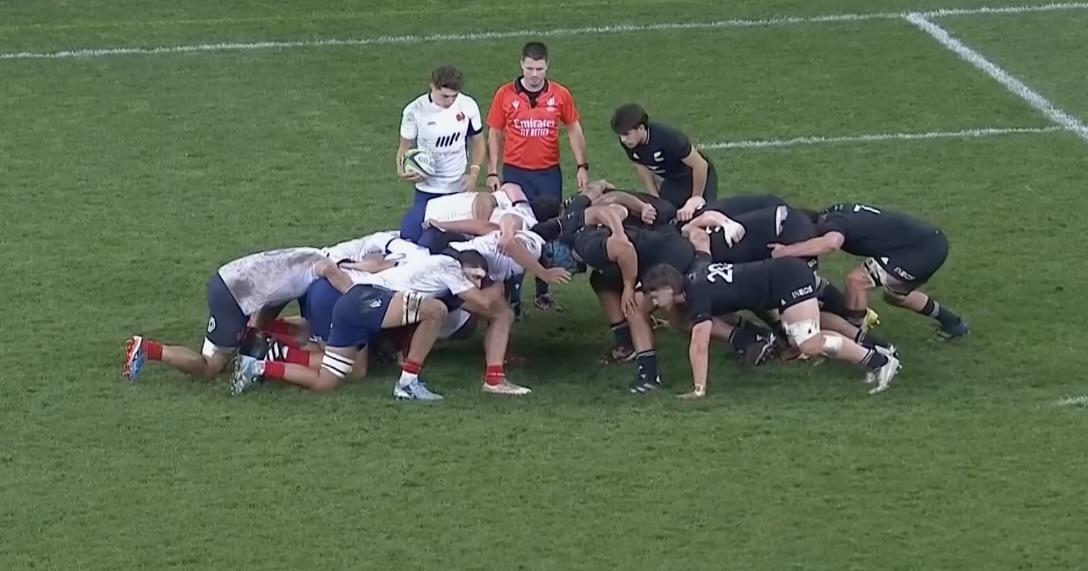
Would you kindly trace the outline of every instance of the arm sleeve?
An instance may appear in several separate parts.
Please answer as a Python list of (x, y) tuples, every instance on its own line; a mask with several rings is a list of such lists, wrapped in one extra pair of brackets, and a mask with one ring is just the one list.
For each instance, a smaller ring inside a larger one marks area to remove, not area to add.
[(691, 142), (686, 135), (678, 130), (674, 130), (670, 151), (676, 155), (679, 159), (683, 159), (690, 155), (693, 149)]
[(572, 95), (567, 91), (563, 97), (561, 113), (561, 120), (566, 126), (580, 120), (580, 114)]
[(490, 128), (498, 130), (503, 130), (506, 123), (505, 111), (503, 108), (503, 86), (496, 91), (492, 101), (487, 118), (487, 123)]
[(699, 282), (689, 283), (685, 290), (685, 296), (689, 309), (689, 316), (692, 327), (702, 322), (711, 320), (713, 318), (709, 292), (706, 284)]
[(483, 129), (483, 125), (480, 110), (478, 104), (473, 100), (466, 110), (468, 123), (467, 132), (468, 137), (476, 136), (482, 133)]
[(417, 129), (414, 107), (415, 108), (414, 102), (407, 105), (403, 111), (400, 129), (400, 136), (405, 139), (414, 140), (417, 136)]

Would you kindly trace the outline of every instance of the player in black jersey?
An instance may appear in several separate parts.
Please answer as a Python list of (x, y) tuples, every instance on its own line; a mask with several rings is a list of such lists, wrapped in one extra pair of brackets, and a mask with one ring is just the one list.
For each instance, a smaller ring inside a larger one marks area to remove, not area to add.
[[(690, 220), (695, 212), (708, 201), (717, 198), (717, 175), (713, 164), (696, 149), (685, 134), (675, 128), (650, 120), (645, 110), (637, 104), (626, 104), (615, 110), (611, 122), (612, 129), (619, 136), (622, 146), (649, 194), (662, 197), (678, 208), (677, 219), (682, 222)], [(657, 177), (661, 177), (662, 181), (658, 186)]]
[(656, 266), (646, 276), (643, 286), (655, 306), (667, 309), (679, 304), (686, 305), (692, 324), (689, 356), (693, 372), (694, 389), (684, 398), (699, 398), (705, 395), (708, 376), (708, 352), (714, 317), (744, 310), (778, 310), (790, 341), (806, 355), (823, 355), (861, 365), (867, 370), (867, 382), (877, 383), (869, 394), (880, 393), (889, 387), (900, 366), (897, 357), (876, 349), (867, 349), (838, 333), (821, 329), (819, 304), (816, 298), (815, 276), (803, 260), (771, 260), (742, 264), (714, 263), (710, 260), (709, 243), (704, 234), (698, 241), (698, 260), (691, 271), (683, 274), (668, 266)]
[(919, 290), (945, 262), (949, 248), (947, 237), (934, 225), (913, 216), (857, 203), (842, 203), (831, 206), (818, 215), (818, 237), (792, 245), (775, 245), (773, 253), (774, 258), (818, 256), (839, 250), (867, 258), (862, 265), (849, 272), (846, 279), (846, 301), (849, 312), (848, 319), (859, 326), (868, 308), (868, 290), (878, 287), (882, 288), (885, 300), (892, 305), (906, 308), (938, 321), (938, 338), (948, 340), (964, 337), (970, 331), (966, 321)]
[[(792, 244), (809, 240), (817, 235), (817, 228), (809, 213), (786, 205), (773, 205), (782, 199), (772, 196), (734, 197), (709, 203), (682, 231), (689, 236), (691, 232), (705, 232), (709, 234), (711, 261), (737, 264), (771, 259), (771, 244)], [(820, 302), (825, 326), (862, 344), (887, 347), (894, 352), (894, 346), (878, 338), (865, 328), (851, 324), (847, 318), (851, 313), (846, 307), (844, 294), (834, 284), (817, 275), (817, 297)], [(771, 312), (756, 312), (779, 336), (782, 342), (788, 341), (775, 314)], [(726, 231), (718, 230), (737, 223), (744, 229), (739, 242), (733, 242)], [(818, 258), (804, 258), (814, 273), (818, 268)], [(782, 344), (783, 356), (797, 357), (797, 352)], [(745, 198), (744, 202), (733, 201), (733, 198)], [(764, 206), (753, 210), (748, 210), (754, 206)]]

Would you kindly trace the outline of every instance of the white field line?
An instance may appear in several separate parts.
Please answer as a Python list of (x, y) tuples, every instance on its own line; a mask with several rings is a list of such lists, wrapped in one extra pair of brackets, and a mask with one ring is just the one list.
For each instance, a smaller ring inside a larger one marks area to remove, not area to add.
[(1049, 127), (1003, 128), (989, 128), (969, 129), (958, 131), (938, 131), (911, 133), (883, 133), (846, 136), (810, 136), (785, 139), (766, 139), (726, 141), (703, 144), (700, 148), (707, 150), (750, 149), (781, 148), (800, 146), (863, 143), (894, 141), (920, 141), (942, 139), (964, 139), (994, 137), (1028, 134), (1041, 134), (1065, 131), (1065, 127), (1051, 126)]
[[(375, 36), (354, 38), (333, 38), (285, 41), (271, 41), (204, 43), (150, 47), (74, 48), (57, 51), (38, 52), (34, 51), (0, 52), (0, 60), (89, 58), (119, 56), (136, 56), (231, 51), (262, 50), (403, 44), (414, 44), (445, 41), (454, 42), (513, 38), (597, 35), (675, 30), (699, 30), (764, 27), (804, 24), (843, 22), (857, 22), (881, 19), (907, 18), (910, 14), (902, 12), (874, 12), (837, 14), (803, 17), (776, 17), (760, 19), (732, 19), (712, 21), (693, 21), (545, 29), (535, 30), (530, 29), (468, 33)], [(1055, 3), (1035, 6), (987, 7), (941, 10), (923, 13), (931, 16), (1022, 13), (1044, 11), (1088, 9), (1088, 3)]]
[(1022, 99), (1054, 123), (1074, 133), (1088, 143), (1088, 126), (1077, 118), (1056, 107), (1053, 103), (1007, 72), (987, 59), (981, 54), (954, 37), (948, 32), (919, 13), (912, 13), (907, 16), (907, 20), (935, 39), (935, 40), (967, 62), (986, 73), (1009, 91)]
[(1067, 406), (1088, 407), (1088, 395), (1078, 395), (1061, 398), (1053, 402), (1053, 405), (1058, 406)]

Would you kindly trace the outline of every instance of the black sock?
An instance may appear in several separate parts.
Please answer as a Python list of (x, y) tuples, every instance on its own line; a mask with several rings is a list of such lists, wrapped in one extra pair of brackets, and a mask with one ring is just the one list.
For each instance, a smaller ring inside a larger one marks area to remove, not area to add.
[(893, 346), (888, 342), (877, 336), (870, 331), (860, 330), (859, 331), (854, 340), (860, 345), (871, 350), (876, 347), (881, 347), (886, 349), (890, 349)]
[(658, 370), (656, 354), (653, 350), (639, 352), (635, 358), (637, 372), (640, 380), (657, 382), (658, 378)]
[(932, 298), (928, 298), (926, 305), (919, 313), (932, 318), (939, 322), (943, 329), (947, 329), (959, 323), (962, 319), (950, 310), (941, 305)]
[(844, 308), (843, 312), (841, 316), (853, 325), (857, 327), (861, 327), (867, 315), (867, 309), (855, 310)]
[(873, 371), (878, 370), (883, 367), (888, 363), (888, 359), (885, 355), (871, 348), (861, 362), (861, 365), (865, 368)]
[(837, 288), (833, 283), (825, 282), (818, 299), (822, 304), (822, 310), (839, 316), (846, 317), (848, 310), (845, 304), (845, 297), (842, 291)]
[[(774, 318), (770, 312), (762, 311), (760, 312), (756, 312), (756, 316), (769, 326), (776, 336), (781, 339), (786, 339), (788, 335), (784, 328), (784, 327), (780, 320)], [(758, 328), (755, 324), (751, 325), (761, 331), (762, 328)]]
[(546, 296), (550, 294), (550, 284), (539, 279), (535, 279), (536, 291), (536, 297)]
[(614, 338), (615, 346), (623, 348), (633, 348), (633, 343), (629, 325), (625, 320), (617, 323), (612, 324), (611, 328)]
[(747, 347), (759, 341), (760, 334), (766, 336), (769, 331), (745, 320), (741, 320), (734, 328), (732, 333), (729, 339), (729, 343), (737, 354), (743, 354)]

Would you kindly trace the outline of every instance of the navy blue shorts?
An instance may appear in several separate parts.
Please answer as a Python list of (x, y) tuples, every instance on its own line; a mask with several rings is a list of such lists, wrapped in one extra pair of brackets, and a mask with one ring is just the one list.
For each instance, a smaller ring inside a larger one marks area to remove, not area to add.
[(426, 206), (429, 201), (435, 198), (446, 196), (445, 194), (440, 194), (424, 192), (417, 189), (415, 191), (413, 204), (405, 214), (402, 219), (400, 233), (402, 238), (414, 242), (418, 242), (423, 232), (422, 223), (424, 222)]
[(370, 285), (360, 284), (354, 286), (338, 300), (334, 306), (327, 346), (340, 348), (349, 347), (357, 349), (367, 346), (381, 331), (384, 318), (395, 295), (393, 291)]
[(301, 314), (307, 321), (312, 339), (323, 342), (329, 339), (334, 307), (342, 295), (327, 279), (320, 279), (311, 284), (304, 295), (298, 300)]
[(504, 163), (502, 174), (504, 183), (513, 183), (520, 186), (530, 202), (541, 196), (551, 196), (558, 200), (562, 201), (563, 188), (561, 167), (557, 166), (542, 170), (528, 170)]
[(206, 337), (209, 341), (217, 346), (225, 348), (234, 348), (239, 346), (246, 329), (249, 318), (245, 315), (220, 275), (216, 272), (207, 283), (207, 300), (209, 311), (209, 318)]

